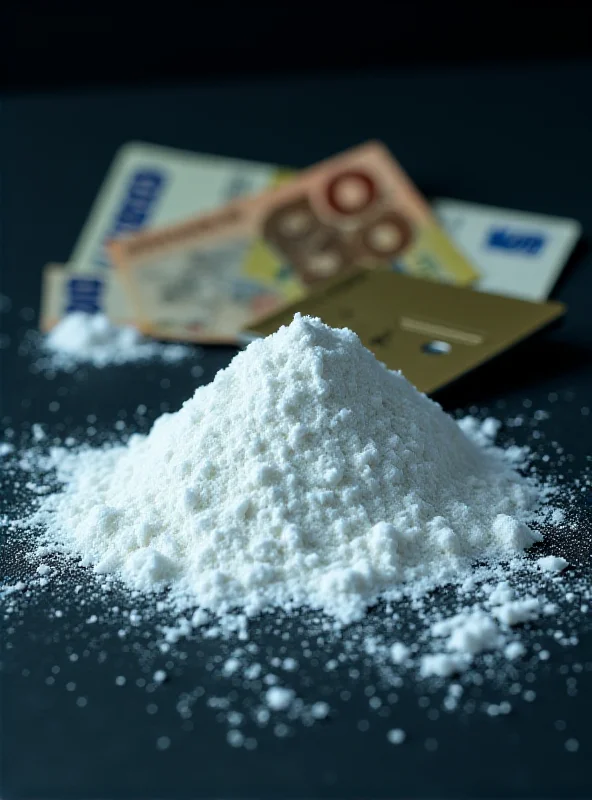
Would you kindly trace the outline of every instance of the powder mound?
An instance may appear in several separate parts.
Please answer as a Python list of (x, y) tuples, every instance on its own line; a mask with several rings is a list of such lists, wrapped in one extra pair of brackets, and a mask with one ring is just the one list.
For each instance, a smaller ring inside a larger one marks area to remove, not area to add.
[(114, 325), (103, 313), (72, 312), (63, 318), (48, 334), (44, 343), (44, 350), (51, 354), (51, 367), (71, 372), (79, 363), (90, 363), (97, 367), (102, 367), (158, 357), (169, 362), (177, 362), (188, 356), (191, 351), (187, 346), (171, 344), (167, 345), (145, 339), (135, 327)]
[(317, 319), (296, 315), (293, 322), (268, 338), (254, 341), (206, 386), (199, 388), (177, 413), (160, 416), (148, 436), (134, 435), (125, 447), (55, 454), (58, 476), (65, 484), (63, 492), (44, 499), (38, 517), (48, 525), (44, 544), (52, 543), (103, 573), (115, 573), (133, 587), (146, 591), (170, 586), (173, 595), (221, 615), (240, 606), (250, 615), (271, 607), (291, 608), (306, 605), (322, 610), (344, 623), (360, 617), (371, 603), (404, 585), (435, 585), (458, 579), (473, 561), (514, 557), (542, 537), (527, 525), (537, 504), (537, 489), (505, 462), (502, 450), (472, 438), (434, 402), (418, 392), (401, 374), (387, 370), (350, 330), (330, 328)]

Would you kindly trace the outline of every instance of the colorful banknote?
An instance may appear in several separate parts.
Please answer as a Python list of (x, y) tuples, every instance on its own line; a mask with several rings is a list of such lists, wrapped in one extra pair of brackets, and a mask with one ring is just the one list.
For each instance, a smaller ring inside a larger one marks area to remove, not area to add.
[(217, 342), (233, 341), (250, 322), (303, 297), (325, 281), (363, 268), (392, 270), (439, 281), (464, 285), (478, 276), (437, 223), (425, 199), (384, 146), (373, 141), (318, 164), (277, 187), (233, 201), (212, 212), (195, 216), (181, 222), (116, 239), (106, 247), (120, 274), (138, 325), (144, 332), (158, 337)]

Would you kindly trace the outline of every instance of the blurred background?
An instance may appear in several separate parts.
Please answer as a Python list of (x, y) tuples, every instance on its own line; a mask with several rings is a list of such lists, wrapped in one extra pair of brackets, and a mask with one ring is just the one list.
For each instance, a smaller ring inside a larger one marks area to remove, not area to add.
[(498, 62), (516, 63), (531, 60), (576, 60), (592, 55), (592, 5), (586, 0), (520, 3), (398, 2), (388, 4), (373, 0), (362, 3), (245, 3), (225, 1), (193, 4), (168, 2), (151, 11), (149, 4), (36, 2), (6, 2), (0, 14), (0, 90), (47, 89), (77, 86), (196, 80), (202, 77), (270, 75), (286, 72)]

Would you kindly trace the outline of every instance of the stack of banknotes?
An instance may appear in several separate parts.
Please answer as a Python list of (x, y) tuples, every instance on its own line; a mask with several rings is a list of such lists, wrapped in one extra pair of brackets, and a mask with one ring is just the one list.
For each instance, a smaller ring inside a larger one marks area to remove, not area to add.
[(384, 144), (370, 141), (301, 171), (278, 166), (180, 151), (134, 141), (121, 148), (115, 158), (67, 264), (47, 264), (43, 278), (41, 328), (47, 331), (70, 311), (103, 312), (116, 323), (132, 324), (151, 337), (209, 343), (236, 343), (259, 322), (362, 270), (394, 272), (422, 279), (535, 302), (546, 300), (580, 234), (580, 224), (573, 220), (490, 207), (448, 199), (426, 200)]

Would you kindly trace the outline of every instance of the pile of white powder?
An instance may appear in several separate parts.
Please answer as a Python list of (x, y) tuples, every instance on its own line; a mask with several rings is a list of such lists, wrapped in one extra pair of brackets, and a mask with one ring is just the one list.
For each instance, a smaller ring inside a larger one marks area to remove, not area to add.
[[(391, 745), (417, 740), (422, 729), (415, 716), (432, 721), (448, 713), (506, 715), (535, 700), (534, 675), (556, 666), (565, 679), (566, 703), (577, 697), (579, 674), (592, 666), (560, 656), (588, 630), (592, 602), (582, 506), (592, 485), (590, 471), (571, 479), (571, 456), (537, 427), (550, 415), (542, 410), (505, 418), (505, 441), (514, 427), (534, 449), (494, 446), (501, 422), (469, 416), (457, 423), (400, 376), (380, 365), (349, 330), (332, 330), (318, 320), (300, 317), (268, 339), (256, 341), (176, 413), (160, 416), (148, 436), (133, 434), (147, 409), (128, 427), (117, 421), (118, 445), (110, 432), (87, 431), (90, 447), (32, 424), (18, 440), (12, 427), (0, 445), (0, 527), (6, 528), (5, 582), (0, 589), (0, 607), (7, 638), (29, 623), (31, 606), (47, 614), (53, 647), (63, 641), (67, 666), (35, 664), (48, 686), (67, 692), (81, 710), (94, 702), (89, 669), (113, 670), (104, 639), (120, 640), (128, 671), (111, 675), (115, 692), (130, 684), (146, 693), (146, 720), (161, 720), (155, 747), (163, 751), (194, 730), (193, 716), (208, 714), (225, 726), (228, 745), (249, 750), (265, 745), (267, 732), (282, 739), (302, 728), (348, 719), (344, 705), (359, 709), (358, 730), (380, 725)], [(569, 726), (566, 718), (554, 721), (567, 751), (575, 753), (580, 746)], [(421, 693), (409, 730), (401, 692)], [(430, 735), (423, 744), (428, 752), (438, 749), (438, 740)], [(170, 697), (181, 720), (170, 726)], [(132, 652), (138, 661), (128, 670)]]
[[(317, 319), (297, 315), (291, 325), (249, 345), (209, 385), (199, 388), (177, 413), (160, 416), (147, 436), (133, 435), (127, 445), (73, 452), (56, 448), (51, 455), (64, 491), (43, 498), (36, 518), (47, 526), (42, 545), (77, 557), (100, 573), (116, 575), (131, 587), (148, 592), (169, 586), (180, 607), (185, 603), (222, 615), (240, 607), (249, 617), (264, 609), (306, 606), (321, 610), (341, 624), (360, 618), (379, 598), (398, 599), (402, 589), (423, 592), (430, 587), (463, 580), (474, 561), (498, 563), (520, 557), (525, 549), (542, 538), (533, 521), (541, 499), (537, 488), (515, 470), (507, 453), (490, 444), (497, 429), (493, 419), (480, 426), (471, 420), (459, 425), (405, 379), (378, 362), (351, 330), (330, 328)], [(471, 618), (464, 636), (483, 627)], [(454, 626), (436, 633), (441, 636), (452, 634)], [(489, 644), (499, 634), (491, 627)], [(441, 663), (431, 668), (444, 675)]]
[(113, 324), (103, 313), (72, 312), (63, 318), (48, 334), (43, 343), (43, 348), (50, 357), (45, 367), (68, 371), (73, 371), (79, 364), (88, 363), (100, 368), (110, 365), (117, 365), (135, 361), (159, 358), (170, 363), (177, 362), (187, 357), (191, 351), (189, 347), (183, 345), (158, 343), (145, 338), (133, 326), (120, 326)]

